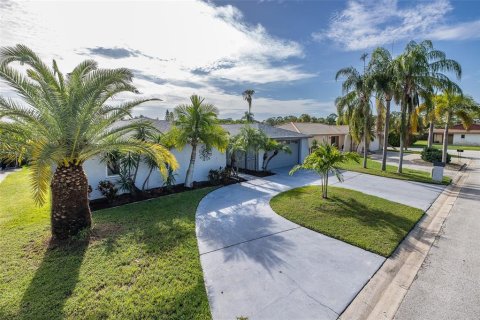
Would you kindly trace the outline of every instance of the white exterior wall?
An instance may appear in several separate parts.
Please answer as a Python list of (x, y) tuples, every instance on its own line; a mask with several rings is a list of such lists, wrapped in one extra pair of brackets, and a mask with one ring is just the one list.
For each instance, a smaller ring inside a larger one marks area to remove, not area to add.
[(299, 153), (300, 151), (299, 163), (303, 163), (304, 159), (309, 155), (309, 147), (310, 149), (309, 140), (311, 138), (302, 138), (300, 141), (300, 147), (299, 145), (300, 150)]
[(465, 138), (462, 139), (461, 136), (463, 134), (457, 133), (456, 132), (453, 136), (453, 145), (480, 145), (480, 134), (471, 133), (471, 134), (466, 133), (464, 134)]
[[(108, 180), (114, 183), (118, 180), (118, 176), (107, 177), (107, 173), (106, 164), (100, 162), (100, 158), (96, 157), (89, 160), (84, 163), (84, 170), (87, 176), (89, 184), (93, 190), (90, 195), (90, 199), (97, 199), (103, 197), (97, 189), (99, 181)], [(216, 169), (226, 166), (226, 154), (215, 149), (212, 150), (212, 154), (209, 160), (203, 161), (200, 157), (200, 147), (197, 151), (197, 156), (194, 169), (194, 181), (208, 181), (208, 174), (211, 169)], [(171, 151), (175, 156), (179, 165), (179, 169), (175, 172), (176, 184), (184, 183), (191, 155), (191, 146), (187, 145), (182, 150), (174, 149)], [(150, 177), (148, 184), (147, 189), (159, 187), (163, 186), (163, 179), (158, 169), (154, 169)], [(137, 186), (141, 189), (144, 181), (148, 174), (149, 168), (143, 163), (140, 165), (136, 181)]]

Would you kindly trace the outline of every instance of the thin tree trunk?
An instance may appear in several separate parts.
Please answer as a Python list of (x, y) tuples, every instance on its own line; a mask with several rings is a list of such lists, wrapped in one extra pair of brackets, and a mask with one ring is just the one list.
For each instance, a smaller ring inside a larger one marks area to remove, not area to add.
[(265, 167), (265, 169), (263, 170), (267, 171), (268, 165), (273, 158), (278, 155), (279, 152), (278, 151), (274, 151), (274, 153), (270, 156), (266, 162)]
[(444, 131), (443, 144), (442, 161), (445, 165), (447, 162), (448, 142), (448, 137), (450, 118), (450, 113), (447, 113), (447, 117)]
[(328, 172), (327, 172), (325, 180), (324, 198), (327, 199), (328, 197)]
[(52, 197), (51, 218), (51, 228), (53, 238), (61, 240), (67, 239), (75, 235), (80, 231), (91, 226), (91, 215), (88, 198), (88, 181), (81, 165), (70, 165), (69, 167), (61, 166), (56, 169), (51, 184)]
[(268, 154), (266, 151), (264, 151), (263, 156), (262, 167), (262, 171), (266, 171), (266, 168), (268, 164), (267, 162)]
[(367, 142), (368, 138), (367, 131), (368, 133), (368, 120), (367, 116), (365, 116), (364, 131), (364, 145), (363, 164), (363, 168), (367, 168), (367, 164), (368, 144)]
[(401, 118), (400, 133), (400, 149), (399, 160), (399, 164), (397, 172), (402, 174), (403, 164), (404, 147), (405, 141), (405, 131), (406, 113), (405, 115), (406, 109), (405, 102), (402, 102)]
[(391, 100), (386, 100), (386, 111), (384, 129), (383, 146), (382, 165), (381, 169), (382, 171), (386, 171), (386, 161), (387, 157), (388, 139), (389, 130), (390, 110), (390, 106)]
[(190, 162), (187, 171), (185, 183), (185, 187), (190, 188), (192, 188), (193, 184), (193, 176), (194, 168), (196, 157), (196, 153), (197, 145), (196, 143), (192, 143), (192, 149)]
[(144, 191), (146, 186), (148, 182), (152, 172), (153, 172), (154, 167), (151, 167), (147, 176), (142, 186), (142, 191)]
[(430, 120), (429, 125), (428, 141), (427, 144), (428, 148), (431, 148), (433, 144), (433, 136), (434, 124), (432, 120), (431, 122)]

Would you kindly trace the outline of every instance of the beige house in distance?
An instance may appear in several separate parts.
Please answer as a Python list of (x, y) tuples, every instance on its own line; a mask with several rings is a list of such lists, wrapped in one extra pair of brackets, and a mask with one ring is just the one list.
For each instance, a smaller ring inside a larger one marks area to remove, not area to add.
[[(318, 123), (291, 122), (276, 126), (276, 127), (311, 136), (308, 141), (310, 149), (314, 140), (316, 140), (319, 144), (325, 142), (336, 146), (343, 151), (362, 151), (362, 144), (357, 145), (353, 142), (349, 133), (349, 125), (330, 125)], [(377, 138), (369, 144), (370, 151), (378, 150), (380, 146)]]

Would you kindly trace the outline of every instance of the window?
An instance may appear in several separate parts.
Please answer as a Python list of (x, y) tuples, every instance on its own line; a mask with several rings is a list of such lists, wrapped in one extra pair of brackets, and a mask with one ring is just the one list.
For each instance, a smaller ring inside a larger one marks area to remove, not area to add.
[(465, 134), (461, 134), (461, 139), (464, 139), (465, 138)]
[(120, 174), (120, 165), (118, 160), (117, 157), (113, 156), (111, 156), (107, 161), (107, 176), (116, 176)]

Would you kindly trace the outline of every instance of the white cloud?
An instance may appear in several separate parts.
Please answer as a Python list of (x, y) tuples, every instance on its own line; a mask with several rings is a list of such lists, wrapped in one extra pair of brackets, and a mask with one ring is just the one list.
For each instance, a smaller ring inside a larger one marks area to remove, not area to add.
[(350, 0), (345, 9), (333, 17), (327, 29), (312, 34), (313, 38), (318, 41), (330, 40), (338, 44), (347, 50), (361, 50), (381, 45), (390, 44), (394, 41), (416, 39), (449, 40), (456, 40), (480, 37), (480, 20), (457, 24), (448, 24), (445, 15), (453, 9), (448, 0), (438, 0), (427, 2), (421, 2), (409, 7), (399, 6), (397, 0), (387, 0), (375, 1), (371, 0), (363, 1)]
[[(160, 97), (169, 105), (195, 92), (207, 96), (213, 95), (220, 103), (228, 103), (233, 98), (214, 85), (220, 80), (241, 83), (247, 82), (261, 84), (285, 81), (294, 81), (315, 76), (288, 62), (289, 58), (304, 58), (303, 47), (296, 42), (273, 37), (262, 25), (250, 25), (244, 22), (243, 13), (231, 5), (219, 6), (199, 1), (148, 1), (143, 3), (116, 1), (96, 2), (92, 1), (76, 2), (72, 1), (54, 2), (35, 1), (27, 2), (3, 0), (0, 6), (0, 31), (1, 45), (6, 46), (24, 43), (46, 59), (56, 58), (62, 70), (69, 71), (80, 61), (89, 57), (98, 61), (102, 68), (127, 67), (136, 71), (139, 76), (134, 81), (143, 93)], [(220, 110), (226, 106), (218, 104)], [(234, 99), (242, 100), (240, 95)]]

